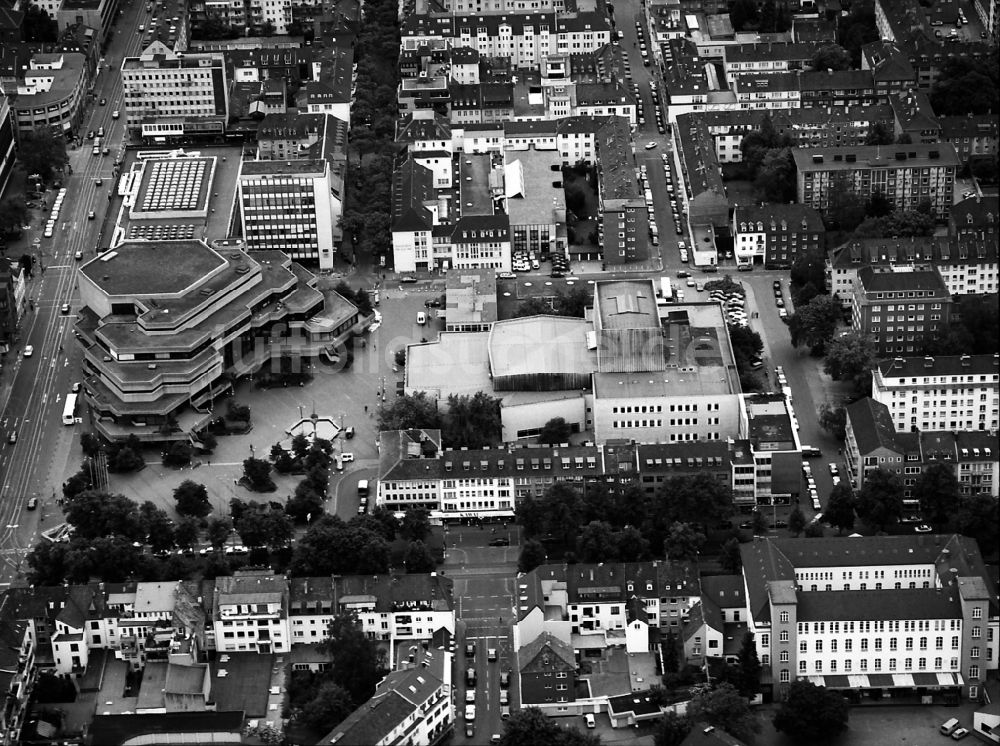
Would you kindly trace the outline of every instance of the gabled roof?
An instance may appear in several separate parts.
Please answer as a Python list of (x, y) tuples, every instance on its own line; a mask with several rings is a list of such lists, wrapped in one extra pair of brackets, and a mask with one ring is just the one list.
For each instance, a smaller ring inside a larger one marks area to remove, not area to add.
[(441, 431), (433, 429), (410, 429), (412, 430), (382, 431), (379, 440), (380, 444), (378, 481), (415, 479), (428, 475), (437, 476), (441, 469)]
[(937, 295), (948, 295), (947, 289), (939, 273), (933, 269), (916, 269), (910, 272), (881, 271), (872, 267), (862, 267), (858, 272), (858, 281), (863, 291), (868, 294), (875, 292), (896, 291), (930, 291)]
[(877, 366), (883, 379), (908, 378), (923, 376), (992, 375), (1000, 374), (1000, 356), (995, 353), (979, 355), (949, 355), (900, 357), (878, 361)]
[(548, 632), (544, 632), (532, 641), (522, 646), (518, 652), (518, 659), (520, 663), (520, 674), (526, 674), (564, 672), (575, 672), (576, 668), (575, 656), (571, 647)]
[(859, 453), (863, 457), (881, 448), (901, 454), (903, 449), (897, 440), (895, 427), (888, 406), (869, 397), (865, 397), (847, 406), (846, 415), (858, 446)]
[(432, 200), (435, 196), (432, 171), (410, 157), (394, 172), (392, 187), (392, 231), (413, 231), (430, 230), (432, 223), (432, 214), (422, 203)]

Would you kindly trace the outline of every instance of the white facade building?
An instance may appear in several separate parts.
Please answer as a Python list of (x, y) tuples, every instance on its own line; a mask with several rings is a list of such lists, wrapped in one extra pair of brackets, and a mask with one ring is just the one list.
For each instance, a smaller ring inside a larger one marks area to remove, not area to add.
[(926, 431), (986, 430), (995, 432), (1000, 426), (1000, 366), (998, 354), (990, 355), (974, 355), (896, 358), (882, 361), (873, 369), (872, 398), (888, 407), (897, 431), (908, 431), (915, 428)]

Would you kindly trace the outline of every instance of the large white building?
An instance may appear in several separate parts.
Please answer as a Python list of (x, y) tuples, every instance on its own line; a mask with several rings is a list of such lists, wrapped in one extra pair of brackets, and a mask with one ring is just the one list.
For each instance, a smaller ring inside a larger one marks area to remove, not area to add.
[(321, 270), (331, 270), (336, 249), (342, 238), (340, 219), (343, 211), (347, 129), (346, 123), (330, 115), (313, 114), (288, 117), (281, 115), (264, 117), (259, 128), (260, 140), (258, 159), (241, 163), (237, 183), (237, 198), (243, 236), (249, 251), (281, 250), (296, 260), (317, 263)]
[(1000, 643), (996, 590), (974, 540), (956, 535), (918, 535), (841, 538), (772, 539), (759, 537), (741, 546), (748, 627), (754, 638), (765, 673), (764, 684), (772, 686), (776, 700), (799, 678), (840, 691), (856, 703), (902, 695), (977, 699), (989, 670), (996, 670)]
[(872, 398), (888, 407), (897, 431), (908, 431), (912, 429), (950, 431), (998, 430), (1000, 423), (1000, 356), (994, 355), (964, 355), (925, 357), (901, 357), (882, 361), (873, 369)]
[(156, 144), (192, 136), (222, 136), (229, 118), (229, 81), (224, 56), (220, 53), (176, 53), (160, 42), (154, 42), (145, 49), (140, 56), (124, 58), (121, 69), (126, 125), (129, 132)]

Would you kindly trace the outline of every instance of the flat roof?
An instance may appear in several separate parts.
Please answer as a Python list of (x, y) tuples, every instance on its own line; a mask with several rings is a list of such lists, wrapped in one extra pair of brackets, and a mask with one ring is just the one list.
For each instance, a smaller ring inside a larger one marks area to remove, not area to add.
[(228, 263), (222, 256), (201, 241), (128, 241), (84, 264), (79, 270), (108, 296), (154, 296), (180, 293), (196, 284), (214, 271), (220, 269)]
[(651, 280), (598, 281), (595, 286), (595, 304), (602, 329), (616, 329), (659, 328), (660, 324), (654, 284)]
[(407, 347), (405, 378), (407, 391), (425, 391), (439, 397), (445, 397), (450, 394), (469, 395), (482, 391), (492, 391), (490, 375), (488, 348), (489, 332), (442, 332), (436, 341), (420, 344), (412, 344)]
[(528, 225), (551, 225), (557, 222), (555, 215), (557, 211), (565, 211), (565, 193), (562, 185), (563, 177), (561, 172), (562, 158), (558, 151), (541, 151), (530, 149), (525, 151), (506, 150), (504, 154), (505, 160), (505, 188), (507, 196), (507, 206), (511, 226)]
[(461, 154), (457, 157), (459, 174), (460, 214), (465, 215), (493, 215), (493, 200), (489, 180), (490, 173), (492, 169), (492, 156), (488, 154), (468, 154)]
[(587, 334), (592, 328), (590, 323), (583, 319), (553, 316), (535, 316), (496, 322), (489, 336), (488, 344), (490, 368), (494, 377), (546, 374), (588, 374), (597, 368), (596, 350), (588, 349)]

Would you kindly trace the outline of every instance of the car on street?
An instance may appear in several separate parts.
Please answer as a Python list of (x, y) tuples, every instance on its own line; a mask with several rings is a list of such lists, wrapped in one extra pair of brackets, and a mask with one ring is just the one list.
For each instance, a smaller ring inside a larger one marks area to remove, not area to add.
[(504, 689), (508, 688), (510, 684), (510, 671), (501, 671), (500, 676), (500, 688)]
[(119, 110), (113, 110), (112, 113), (112, 117), (113, 119), (117, 119), (121, 116)]
[(512, 272), (502, 272), (498, 274), (498, 279), (516, 279), (516, 274)]
[(17, 441), (17, 433), (16, 431), (12, 431), (9, 436), (7, 441), (11, 444), (15, 444)]
[(95, 179), (95, 186), (102, 186), (103, 184), (103, 180), (100, 176)]
[(839, 469), (837, 464), (831, 461), (828, 465), (829, 472), (831, 476), (835, 476), (839, 474)]
[(428, 308), (436, 308), (441, 306), (439, 298), (434, 298), (425, 301), (424, 306)]
[(345, 452), (341, 454), (341, 460), (346, 463), (349, 462), (353, 462), (355, 457), (354, 458), (354, 453), (350, 452)]
[(465, 649), (465, 654), (467, 658), (474, 658), (476, 653), (476, 641), (467, 641)]
[(33, 346), (29, 344), (25, 346), (23, 353), (23, 357), (27, 358), (32, 357), (33, 353)]
[(74, 255), (75, 259), (79, 261), (80, 259), (81, 261), (83, 257), (83, 253), (81, 250), (77, 250)]
[(402, 283), (406, 283), (408, 284), (415, 283), (418, 281), (416, 277), (410, 275), (406, 275), (402, 277), (398, 280)]
[(686, 271), (682, 270), (676, 272), (676, 276), (679, 278), (687, 278), (691, 277), (691, 274)]
[(497, 660), (497, 648), (488, 648), (488, 661), (493, 662)]
[(38, 505), (38, 497), (31, 497), (27, 503), (27, 510), (35, 510)]
[(475, 734), (475, 727), (474, 722), (467, 720), (465, 724), (465, 732), (466, 738), (470, 739), (474, 738)]
[(96, 214), (94, 210), (90, 210), (88, 214), (88, 220), (94, 220), (96, 216)]
[(503, 537), (500, 537), (493, 539), (489, 542), (489, 546), (494, 547), (502, 547), (509, 546), (510, 542), (509, 538)]
[(79, 382), (74, 382), (71, 388), (72, 393), (77, 393), (80, 391), (81, 387), (81, 383)]
[(647, 142), (645, 146), (644, 146), (646, 150), (650, 150), (654, 149), (658, 147), (658, 143), (654, 141), (649, 141), (651, 142)]
[(918, 533), (929, 533), (933, 531), (932, 527), (928, 525), (924, 524), (920, 524), (915, 527), (914, 531)]
[(476, 698), (476, 690), (472, 688), (466, 688), (465, 702), (468, 704), (475, 704)]
[(64, 303), (61, 307), (61, 314), (64, 315), (68, 315), (70, 312), (70, 304), (68, 303)]
[(465, 708), (464, 716), (467, 721), (474, 721), (476, 717), (476, 706), (473, 704), (467, 704)]
[(787, 522), (782, 520), (778, 520), (771, 524), (771, 528), (776, 529), (783, 529), (788, 527)]
[(956, 729), (951, 735), (952, 740), (962, 740), (970, 734), (969, 730), (963, 727)]

